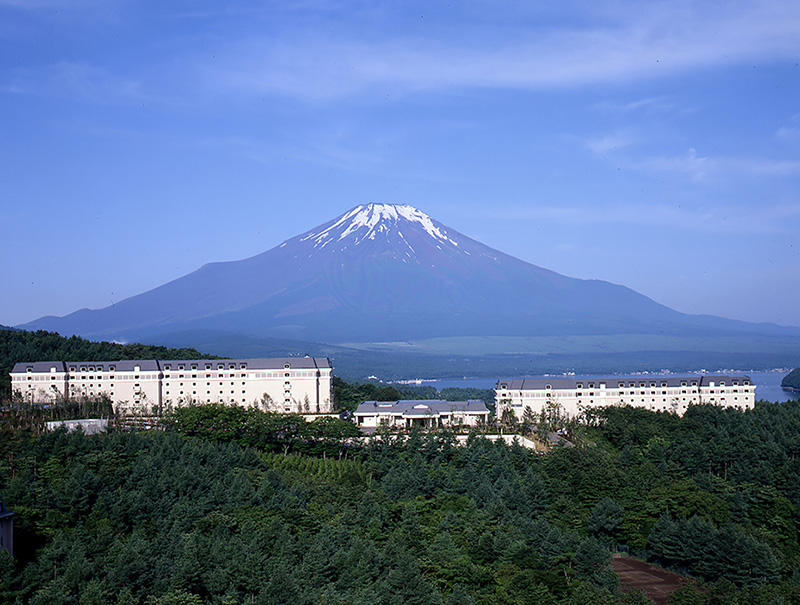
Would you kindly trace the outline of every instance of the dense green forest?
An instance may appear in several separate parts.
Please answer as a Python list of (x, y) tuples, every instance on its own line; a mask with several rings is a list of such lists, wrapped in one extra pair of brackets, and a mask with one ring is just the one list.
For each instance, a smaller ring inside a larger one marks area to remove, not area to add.
[(645, 603), (643, 595), (621, 593), (609, 568), (609, 548), (620, 544), (639, 556), (692, 575), (698, 582), (674, 594), (672, 603), (788, 603), (800, 601), (800, 548), (797, 525), (800, 502), (800, 402), (775, 404), (761, 402), (748, 412), (703, 405), (691, 408), (684, 417), (630, 408), (595, 410), (576, 431), (576, 447), (563, 447), (544, 455), (474, 436), (460, 447), (451, 433), (388, 435), (363, 443), (352, 438), (354, 426), (334, 419), (312, 426), (298, 418), (215, 405), (184, 409), (167, 420), (164, 432), (114, 432), (99, 436), (59, 432), (40, 435), (0, 427), (0, 497), (16, 514), (16, 560), (0, 554), (0, 603), (565, 603)]
[(137, 344), (120, 344), (108, 342), (94, 342), (75, 336), (67, 338), (56, 333), (40, 330), (35, 332), (6, 329), (0, 329), (0, 402), (11, 400), (10, 373), (15, 363), (35, 361), (113, 361), (125, 359), (213, 359), (217, 357), (199, 353), (196, 349), (183, 348), (176, 349), (160, 346)]

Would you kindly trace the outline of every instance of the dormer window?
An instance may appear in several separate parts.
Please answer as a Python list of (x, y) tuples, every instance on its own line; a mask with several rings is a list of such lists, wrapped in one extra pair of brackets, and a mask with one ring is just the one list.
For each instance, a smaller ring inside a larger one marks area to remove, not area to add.
[(285, 369), (290, 369), (290, 363), (285, 363), (284, 368)]

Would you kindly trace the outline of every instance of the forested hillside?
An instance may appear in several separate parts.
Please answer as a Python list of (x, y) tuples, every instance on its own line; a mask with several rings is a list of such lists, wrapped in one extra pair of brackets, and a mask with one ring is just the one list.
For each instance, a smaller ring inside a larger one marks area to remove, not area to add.
[(643, 597), (618, 592), (606, 547), (621, 543), (642, 556), (693, 575), (700, 584), (675, 594), (674, 603), (787, 603), (800, 601), (800, 551), (797, 528), (800, 482), (800, 402), (777, 404), (760, 403), (747, 412), (708, 406), (692, 407), (683, 418), (624, 407), (598, 411), (576, 433), (577, 447), (565, 447), (544, 455), (474, 437), (459, 448), (449, 432), (390, 436), (358, 447), (331, 424), (298, 439), (294, 428), (277, 426), (270, 418), (248, 419), (254, 412), (207, 405), (181, 412), (163, 433), (111, 433), (103, 436), (55, 433), (35, 437), (4, 428), (0, 440), (0, 499), (17, 514), (17, 561), (0, 556), (0, 603), (540, 603), (644, 603)]
[(177, 349), (160, 346), (137, 344), (120, 344), (108, 342), (94, 342), (75, 336), (67, 338), (56, 333), (41, 330), (34, 332), (20, 330), (0, 329), (0, 402), (8, 401), (11, 395), (9, 374), (16, 362), (45, 361), (113, 361), (125, 359), (208, 359), (217, 357), (202, 354), (194, 349), (184, 348)]
[(781, 385), (783, 388), (795, 390), (800, 392), (800, 368), (795, 368), (782, 379)]

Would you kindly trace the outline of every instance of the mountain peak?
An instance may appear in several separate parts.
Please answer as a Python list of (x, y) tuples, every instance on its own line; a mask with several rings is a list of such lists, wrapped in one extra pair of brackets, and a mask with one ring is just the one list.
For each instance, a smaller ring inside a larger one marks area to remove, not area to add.
[(321, 248), (332, 242), (347, 240), (354, 244), (358, 244), (367, 240), (374, 240), (378, 234), (386, 235), (396, 232), (402, 237), (401, 228), (405, 225), (410, 225), (421, 229), (431, 237), (458, 247), (457, 241), (448, 235), (445, 227), (420, 210), (407, 204), (370, 203), (356, 206), (330, 223), (306, 234), (301, 241), (313, 241), (314, 248)]

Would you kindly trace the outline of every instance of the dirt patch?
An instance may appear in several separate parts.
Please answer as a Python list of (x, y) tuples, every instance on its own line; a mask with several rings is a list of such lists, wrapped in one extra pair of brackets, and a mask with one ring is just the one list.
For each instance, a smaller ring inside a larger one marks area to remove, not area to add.
[(615, 555), (612, 559), (612, 569), (618, 576), (623, 589), (643, 590), (653, 600), (656, 605), (666, 605), (670, 595), (681, 585), (687, 583), (687, 579), (677, 574), (659, 568), (634, 559)]

